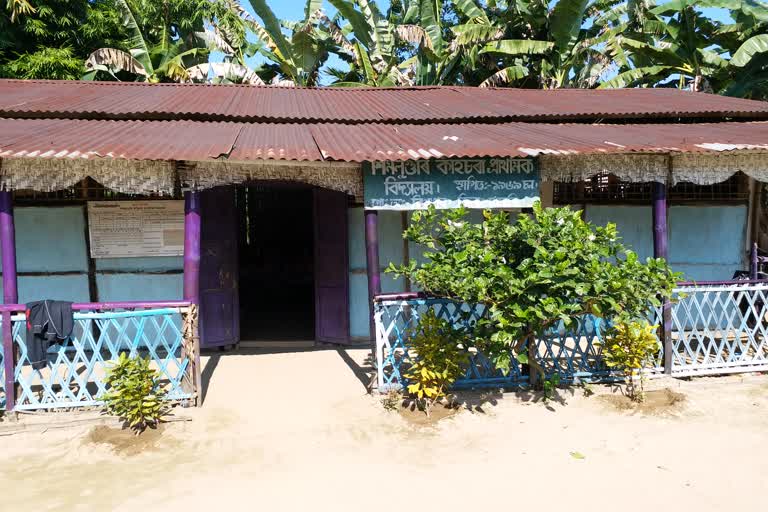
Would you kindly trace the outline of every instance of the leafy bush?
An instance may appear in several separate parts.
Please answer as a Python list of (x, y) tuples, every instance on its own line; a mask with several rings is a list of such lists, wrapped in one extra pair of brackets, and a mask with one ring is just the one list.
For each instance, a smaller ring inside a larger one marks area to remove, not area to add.
[[(621, 369), (626, 379), (627, 395), (634, 400), (642, 401), (644, 397), (644, 391), (645, 375), (642, 369), (659, 351), (659, 343), (654, 332), (658, 326), (652, 326), (645, 320), (621, 322), (615, 325), (607, 334), (603, 343), (603, 356), (607, 365), (612, 368)], [(639, 375), (640, 391), (638, 394), (635, 384), (635, 375)]]
[(447, 320), (438, 318), (432, 309), (420, 318), (419, 325), (412, 330), (409, 344), (413, 352), (411, 359), (411, 366), (405, 371), (404, 376), (408, 381), (407, 392), (417, 400), (421, 408), (429, 415), (432, 406), (444, 398), (448, 389), (462, 375), (462, 365), (468, 361), (468, 353), (463, 343), (462, 331), (456, 330)]
[(128, 427), (135, 430), (137, 434), (142, 432), (148, 427), (155, 428), (162, 419), (167, 411), (163, 402), (165, 391), (161, 389), (158, 380), (158, 372), (150, 367), (150, 358), (128, 357), (124, 351), (117, 362), (108, 369), (105, 381), (110, 390), (102, 396), (107, 412), (122, 419)]
[(622, 245), (615, 225), (595, 226), (583, 220), (581, 212), (563, 208), (544, 208), (536, 202), (532, 216), (521, 214), (513, 224), (506, 213), (485, 211), (483, 223), (467, 222), (467, 209), (440, 211), (433, 208), (415, 213), (403, 237), (424, 247), (426, 261), (398, 267), (390, 265), (389, 272), (408, 278), (428, 294), (486, 305), (486, 316), (478, 322), (472, 344), (485, 353), (501, 371), (508, 373), (513, 357), (530, 365), (534, 382), (544, 375), (536, 354), (525, 354), (526, 341), (562, 321), (567, 325), (586, 313), (611, 318), (640, 318), (670, 295), (680, 275), (672, 272), (664, 260), (650, 258), (642, 263), (636, 254)]
[(550, 377), (542, 381), (543, 397), (545, 401), (552, 399), (555, 395), (555, 390), (560, 384), (561, 380), (559, 374), (555, 374)]

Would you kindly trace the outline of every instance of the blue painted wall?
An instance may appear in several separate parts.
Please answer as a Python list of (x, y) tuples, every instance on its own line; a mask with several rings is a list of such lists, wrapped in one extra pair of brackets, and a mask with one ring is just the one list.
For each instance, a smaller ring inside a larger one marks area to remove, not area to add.
[[(18, 267), (20, 272), (84, 272), (78, 275), (24, 276), (19, 278), (20, 302), (51, 298), (85, 302), (89, 300), (84, 218), (82, 205), (59, 207), (17, 207), (16, 214)], [(703, 280), (728, 279), (736, 269), (746, 268), (745, 249), (747, 206), (672, 206), (670, 210), (670, 260), (674, 269), (685, 272), (687, 279)], [(183, 269), (182, 258), (116, 258), (95, 260), (99, 301), (178, 299), (182, 296), (183, 275), (151, 273)], [(350, 263), (349, 273), (351, 334), (353, 338), (368, 339), (368, 310), (363, 208), (357, 207), (349, 210), (348, 216)], [(587, 219), (598, 224), (615, 222), (624, 241), (644, 258), (652, 254), (652, 232), (651, 209), (645, 206), (608, 206), (590, 205), (586, 211)], [(379, 213), (380, 259), (383, 271), (390, 262), (402, 263), (404, 255), (400, 212), (386, 211)], [(404, 291), (404, 282), (382, 274), (383, 292)], [(422, 251), (412, 244), (409, 248), (411, 258), (420, 259)], [(482, 213), (472, 211), (472, 221), (479, 221)], [(127, 273), (109, 274), (103, 272), (115, 270)]]
[[(723, 280), (731, 278), (735, 270), (747, 268), (746, 249), (746, 237), (748, 210), (747, 205), (714, 206), (671, 206), (669, 210), (669, 261), (673, 269), (684, 273), (686, 280)], [(625, 244), (637, 252), (642, 259), (653, 255), (652, 214), (650, 206), (618, 206), (588, 205), (586, 209), (586, 219), (596, 224), (602, 225), (614, 221)]]
[[(675, 270), (683, 272), (687, 280), (716, 280), (729, 279), (735, 269), (746, 268), (747, 263), (745, 255), (747, 218), (748, 210), (746, 205), (732, 206), (671, 206), (669, 213), (669, 248), (670, 263)], [(364, 220), (362, 208), (350, 208), (349, 213), (350, 271), (350, 320), (352, 338), (367, 339), (368, 329), (367, 279), (365, 271)], [(616, 224), (625, 245), (635, 250), (642, 259), (653, 256), (652, 212), (650, 206), (623, 206), (587, 205), (586, 219), (601, 226), (611, 221)], [(400, 212), (379, 212), (380, 259), (383, 271), (390, 261), (403, 262), (403, 247)], [(382, 274), (382, 287), (385, 292), (404, 291), (404, 283)], [(410, 259), (422, 260), (423, 249), (411, 243), (409, 247)], [(482, 221), (482, 211), (472, 211), (470, 217), (473, 222)]]
[[(79, 205), (56, 207), (15, 207), (17, 266), (19, 272), (76, 272), (80, 274), (19, 277), (19, 299), (22, 303), (48, 298), (82, 302), (90, 301), (88, 282), (88, 258), (86, 242), (84, 207)], [(112, 258), (95, 260), (98, 300), (103, 301), (146, 300), (168, 300), (181, 298), (183, 278), (182, 274), (156, 275), (145, 273), (183, 269), (182, 257), (157, 257), (153, 258)], [(104, 274), (103, 271), (116, 271), (128, 272), (116, 274)]]
[(748, 268), (748, 258), (746, 253), (747, 239), (748, 207), (744, 206), (674, 206), (670, 208), (669, 222), (670, 226), (670, 243), (669, 252), (670, 264), (675, 270), (683, 272), (689, 280), (720, 280), (731, 279), (734, 271)]
[(588, 205), (586, 209), (586, 220), (600, 226), (604, 226), (610, 222), (615, 223), (623, 243), (637, 253), (641, 260), (653, 256), (653, 234), (652, 211), (651, 206), (618, 206)]
[[(348, 210), (349, 265), (350, 269), (349, 277), (350, 297), (350, 334), (352, 338), (363, 339), (368, 339), (369, 333), (369, 322), (368, 291), (366, 265), (365, 242), (364, 211), (362, 207), (353, 207)], [(402, 235), (402, 222), (400, 212), (392, 211), (382, 211), (378, 213), (380, 252), (380, 262), (382, 274), (382, 291), (386, 293), (404, 291), (404, 283), (402, 279), (395, 279), (384, 271), (390, 262), (403, 263), (404, 246)]]
[(183, 257), (138, 257), (134, 258), (100, 258), (95, 260), (95, 265), (97, 270), (112, 270), (129, 271), (133, 270), (152, 271), (178, 270), (183, 269)]
[[(86, 272), (88, 268), (85, 240), (85, 223), (82, 206), (67, 206), (65, 207), (16, 207), (15, 212), (17, 266), (18, 272)], [(22, 303), (45, 298), (50, 298), (75, 301), (89, 301), (89, 295), (87, 274), (76, 275), (22, 276), (18, 278), (19, 299)]]
[(81, 275), (54, 276), (19, 276), (18, 281), (19, 303), (25, 303), (38, 300), (47, 299), (65, 300), (75, 302), (89, 302), (89, 292), (87, 276)]
[(17, 251), (17, 271), (22, 272), (47, 271), (87, 271), (88, 267), (85, 239), (85, 222), (82, 207), (22, 207), (15, 210), (16, 241)]
[[(94, 260), (97, 271), (96, 281), (100, 301), (160, 300), (177, 300), (183, 297), (183, 274), (179, 273), (171, 274), (155, 274), (151, 272), (162, 272), (172, 270), (183, 271), (183, 257), (141, 257), (139, 258), (102, 258)], [(106, 274), (102, 272), (110, 270), (124, 272), (119, 274)]]
[[(364, 211), (362, 207), (349, 208), (350, 296), (350, 333), (353, 338), (367, 340), (369, 335), (368, 310), (368, 295), (365, 248)], [(390, 262), (400, 264), (404, 262), (404, 242), (402, 236), (402, 219), (401, 212), (391, 211), (379, 211), (379, 222), (380, 263), (382, 272), (382, 292), (389, 293), (406, 291), (404, 279), (394, 279), (391, 275), (384, 273)], [(423, 261), (423, 248), (410, 242), (408, 251), (410, 259)], [(482, 210), (471, 210), (468, 218), (473, 222), (482, 222)], [(517, 213), (513, 213), (511, 218), (516, 219)]]
[(180, 300), (183, 296), (183, 276), (179, 274), (166, 275), (162, 274), (152, 275), (134, 273), (136, 274), (119, 274), (109, 275), (97, 274), (96, 278), (100, 301), (125, 301)]

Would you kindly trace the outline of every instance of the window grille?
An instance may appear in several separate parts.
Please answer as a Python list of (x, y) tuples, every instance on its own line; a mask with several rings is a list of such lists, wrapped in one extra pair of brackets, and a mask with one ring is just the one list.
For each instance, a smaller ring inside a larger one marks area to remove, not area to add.
[[(601, 173), (586, 181), (573, 183), (555, 182), (553, 202), (558, 205), (575, 204), (649, 204), (652, 199), (652, 183), (633, 183), (622, 181), (610, 173)], [(723, 182), (710, 185), (697, 185), (690, 183), (681, 183), (669, 188), (668, 193), (669, 202), (679, 203), (702, 202), (746, 202), (749, 197), (749, 186), (747, 176), (741, 173), (737, 173), (727, 180)]]

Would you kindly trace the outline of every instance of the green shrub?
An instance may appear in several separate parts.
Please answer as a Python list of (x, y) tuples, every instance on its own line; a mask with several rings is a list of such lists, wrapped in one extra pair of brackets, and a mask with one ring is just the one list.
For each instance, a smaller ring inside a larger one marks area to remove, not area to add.
[(468, 352), (463, 344), (464, 338), (462, 331), (456, 330), (447, 320), (438, 318), (432, 309), (420, 318), (418, 326), (411, 331), (410, 340), (411, 354), (411, 366), (405, 371), (404, 376), (408, 381), (407, 392), (415, 399), (428, 416), (432, 406), (446, 397), (447, 390), (462, 374), (462, 367), (468, 360)]
[[(644, 400), (644, 391), (645, 375), (643, 371), (644, 366), (659, 352), (659, 343), (654, 332), (658, 326), (652, 326), (645, 320), (619, 322), (607, 332), (605, 340), (602, 344), (603, 349), (602, 353), (606, 363), (609, 367), (618, 369), (622, 371), (626, 379), (627, 394), (631, 399), (640, 401)], [(635, 376), (639, 376), (640, 389), (639, 394), (635, 384)]]
[(416, 211), (403, 237), (425, 248), (424, 261), (398, 267), (390, 265), (389, 272), (406, 278), (431, 295), (461, 300), (472, 304), (481, 303), (486, 306), (486, 315), (478, 321), (470, 344), (483, 352), (503, 373), (508, 373), (514, 358), (531, 367), (531, 381), (542, 383), (544, 373), (537, 353), (525, 354), (525, 343), (561, 321), (567, 326), (587, 314), (605, 318), (640, 318), (671, 295), (673, 287), (681, 275), (671, 271), (665, 260), (649, 258), (642, 262), (637, 254), (622, 245), (615, 225), (596, 226), (583, 220), (581, 212), (565, 208), (544, 208), (537, 201), (531, 215), (521, 214), (513, 224), (506, 213), (485, 211), (483, 223), (469, 223), (467, 209)]
[(166, 407), (163, 401), (166, 392), (161, 389), (158, 380), (158, 372), (150, 367), (150, 358), (128, 357), (124, 351), (118, 360), (108, 369), (105, 381), (110, 390), (102, 396), (107, 413), (119, 417), (130, 428), (135, 430), (137, 434), (142, 432), (148, 427), (155, 428), (166, 413)]
[(385, 410), (390, 411), (396, 411), (400, 408), (403, 401), (402, 393), (398, 390), (391, 389), (387, 393), (380, 401)]
[(551, 400), (555, 395), (557, 387), (560, 385), (561, 381), (559, 374), (556, 373), (550, 377), (543, 380), (542, 383), (543, 397), (545, 401)]

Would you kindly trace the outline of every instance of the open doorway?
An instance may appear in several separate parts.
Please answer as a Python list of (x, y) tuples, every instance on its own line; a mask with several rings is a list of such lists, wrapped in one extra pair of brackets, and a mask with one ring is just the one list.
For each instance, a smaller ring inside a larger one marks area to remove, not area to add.
[(239, 223), (239, 270), (240, 338), (244, 341), (315, 341), (315, 272), (314, 249), (313, 188), (296, 184), (269, 184), (246, 185), (238, 189), (237, 204)]

